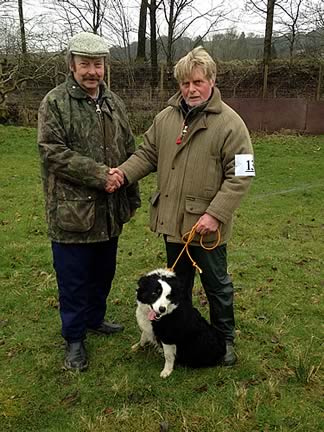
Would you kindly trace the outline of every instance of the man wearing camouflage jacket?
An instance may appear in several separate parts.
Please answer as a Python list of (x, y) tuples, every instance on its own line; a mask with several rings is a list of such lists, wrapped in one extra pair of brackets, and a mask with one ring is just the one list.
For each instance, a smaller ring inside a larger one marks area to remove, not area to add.
[(116, 192), (108, 193), (111, 177), (108, 169), (125, 161), (134, 152), (134, 138), (130, 129), (123, 102), (109, 90), (103, 80), (105, 62), (108, 52), (106, 42), (99, 36), (89, 33), (80, 33), (71, 39), (68, 48), (67, 57), (70, 73), (65, 82), (47, 93), (39, 108), (38, 141), (41, 160), (42, 178), (44, 187), (49, 237), (52, 242), (53, 261), (58, 283), (62, 334), (66, 341), (65, 368), (75, 370), (82, 370), (89, 366), (84, 341), (87, 331), (108, 335), (122, 330), (123, 326), (105, 321), (106, 302), (115, 272), (118, 239), (124, 223), (128, 222), (140, 205), (139, 192), (137, 182), (128, 188), (122, 187)]

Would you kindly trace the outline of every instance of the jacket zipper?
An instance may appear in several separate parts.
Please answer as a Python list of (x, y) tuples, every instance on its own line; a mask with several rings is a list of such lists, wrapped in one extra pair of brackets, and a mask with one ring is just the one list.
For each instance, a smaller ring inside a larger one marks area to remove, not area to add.
[(102, 111), (100, 107), (99, 103), (95, 102), (96, 112), (98, 116), (101, 130), (104, 135), (104, 131), (102, 117)]
[(188, 131), (188, 124), (186, 122), (186, 118), (185, 118), (182, 124), (181, 129), (180, 135), (178, 137), (176, 141), (176, 144), (179, 145), (181, 144), (183, 139), (187, 133)]

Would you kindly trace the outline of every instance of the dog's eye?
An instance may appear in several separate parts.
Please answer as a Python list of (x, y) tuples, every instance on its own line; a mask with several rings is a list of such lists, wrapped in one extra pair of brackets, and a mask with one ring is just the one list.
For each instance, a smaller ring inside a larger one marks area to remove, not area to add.
[(170, 294), (166, 296), (166, 299), (171, 300), (172, 298)]

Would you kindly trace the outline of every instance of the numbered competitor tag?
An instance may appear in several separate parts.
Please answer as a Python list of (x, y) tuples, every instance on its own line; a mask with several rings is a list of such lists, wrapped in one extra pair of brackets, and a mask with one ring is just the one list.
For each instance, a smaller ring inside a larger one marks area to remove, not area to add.
[(237, 154), (239, 155), (235, 155), (235, 176), (255, 176), (254, 162), (254, 158), (253, 154)]

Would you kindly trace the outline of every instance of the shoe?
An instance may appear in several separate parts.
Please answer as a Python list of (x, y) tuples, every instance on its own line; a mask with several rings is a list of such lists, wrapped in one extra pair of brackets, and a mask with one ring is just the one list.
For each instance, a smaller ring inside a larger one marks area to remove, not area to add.
[(66, 342), (66, 348), (64, 365), (66, 369), (71, 370), (77, 370), (81, 371), (86, 369), (88, 366), (87, 354), (83, 340), (78, 342), (71, 342), (73, 343)]
[(225, 354), (221, 363), (222, 366), (230, 366), (234, 365), (237, 361), (237, 356), (234, 349), (234, 345), (233, 342), (226, 342), (226, 354)]
[(120, 332), (124, 330), (124, 326), (121, 325), (116, 323), (110, 323), (106, 321), (103, 321), (100, 326), (94, 329), (92, 328), (88, 328), (88, 332), (89, 331), (96, 334), (110, 335), (111, 334)]

